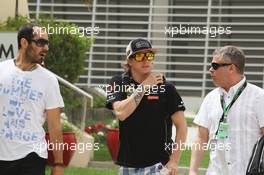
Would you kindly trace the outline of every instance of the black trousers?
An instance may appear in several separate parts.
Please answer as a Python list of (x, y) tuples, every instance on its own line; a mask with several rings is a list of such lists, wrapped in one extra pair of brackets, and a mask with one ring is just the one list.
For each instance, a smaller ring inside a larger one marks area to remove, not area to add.
[(46, 159), (39, 157), (36, 153), (32, 152), (25, 157), (24, 158), (12, 161), (6, 161), (0, 160), (0, 175), (45, 175), (45, 171)]

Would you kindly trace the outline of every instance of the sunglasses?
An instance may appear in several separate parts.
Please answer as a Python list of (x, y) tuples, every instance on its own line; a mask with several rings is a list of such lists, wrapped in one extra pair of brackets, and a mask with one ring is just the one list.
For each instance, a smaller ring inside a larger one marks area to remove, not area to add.
[(133, 56), (131, 57), (138, 62), (140, 62), (144, 61), (144, 57), (145, 58), (149, 61), (153, 61), (154, 59), (154, 53), (150, 52), (145, 52), (147, 53), (137, 53)]
[(41, 39), (35, 40), (32, 39), (32, 43), (33, 42), (39, 47), (44, 47), (45, 45), (49, 45), (49, 41), (45, 39)]
[(229, 66), (227, 65), (232, 65), (232, 63), (213, 63), (215, 62), (211, 63), (211, 67), (215, 70), (216, 70), (220, 67)]

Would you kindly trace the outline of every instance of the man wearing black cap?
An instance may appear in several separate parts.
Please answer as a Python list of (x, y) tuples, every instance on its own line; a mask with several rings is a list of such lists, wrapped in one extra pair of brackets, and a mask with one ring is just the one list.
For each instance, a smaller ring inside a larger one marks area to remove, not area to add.
[[(111, 87), (108, 91), (106, 107), (113, 110), (119, 120), (119, 141), (120, 139), (118, 157), (116, 162), (120, 167), (119, 175), (147, 175), (149, 174), (154, 175), (163, 174), (178, 175), (178, 165), (180, 157), (180, 144), (185, 142), (187, 129), (183, 111), (185, 110), (183, 102), (172, 83), (166, 82), (162, 74), (152, 72), (154, 60), (154, 55), (156, 51), (147, 40), (141, 39), (134, 39), (128, 45), (126, 51), (127, 58), (126, 70), (123, 74), (112, 78), (110, 83)], [(177, 132), (174, 144), (171, 139), (172, 131), (172, 123), (176, 126)]]

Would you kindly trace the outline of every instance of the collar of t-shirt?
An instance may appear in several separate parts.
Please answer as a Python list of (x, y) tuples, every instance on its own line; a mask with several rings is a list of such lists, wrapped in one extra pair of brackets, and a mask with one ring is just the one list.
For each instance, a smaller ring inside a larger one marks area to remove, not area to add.
[(235, 85), (230, 88), (228, 92), (226, 92), (226, 90), (220, 87), (219, 89), (220, 95), (223, 95), (225, 103), (228, 104), (231, 102), (234, 96), (238, 90), (244, 83), (246, 80), (245, 75), (242, 80)]
[(125, 72), (122, 76), (122, 81), (126, 84), (130, 84), (128, 85), (135, 84), (133, 85), (137, 85), (141, 84), (139, 83), (133, 79), (132, 74), (130, 71), (129, 72)]

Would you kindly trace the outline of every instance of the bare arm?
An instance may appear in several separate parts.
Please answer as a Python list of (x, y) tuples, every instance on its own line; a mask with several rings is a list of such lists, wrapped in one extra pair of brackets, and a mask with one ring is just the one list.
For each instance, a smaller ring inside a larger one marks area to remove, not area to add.
[(209, 132), (207, 128), (200, 126), (198, 128), (198, 136), (195, 142), (192, 147), (192, 152), (190, 166), (190, 175), (198, 175), (199, 166), (201, 161), (203, 158), (205, 150), (203, 149), (204, 147), (203, 145), (208, 143), (209, 137)]
[[(61, 143), (63, 143), (62, 134), (61, 124), (60, 119), (60, 109), (58, 108), (54, 108), (56, 109), (52, 109), (46, 110), (47, 114), (48, 132), (49, 130), (50, 139), (51, 143), (58, 145)], [(53, 150), (54, 160), (55, 163), (63, 163), (63, 151), (61, 147), (62, 146), (57, 146), (54, 148), (59, 148)], [(63, 175), (63, 167), (61, 166), (55, 166), (53, 169), (53, 175)]]
[(141, 83), (142, 87), (141, 87), (134, 92), (131, 96), (126, 99), (121, 101), (117, 101), (113, 103), (113, 107), (115, 115), (116, 115), (119, 120), (123, 121), (131, 115), (135, 110), (139, 104), (142, 99), (144, 95), (144, 92), (149, 89), (148, 88), (163, 82), (162, 75), (160, 74), (156, 74), (152, 73), (152, 74), (148, 76), (146, 80), (145, 80)]
[(172, 121), (176, 128), (176, 134), (175, 141), (176, 147), (174, 148), (179, 148), (174, 150), (173, 151), (170, 160), (167, 164), (166, 166), (167, 166), (171, 174), (177, 174), (178, 168), (178, 164), (180, 159), (181, 153), (181, 144), (182, 146), (185, 142), (187, 134), (187, 126), (186, 121), (184, 117), (184, 112), (182, 111), (176, 111), (172, 116)]
[[(119, 120), (124, 121), (129, 116), (133, 113), (137, 106), (135, 99), (135, 97), (133, 96), (131, 96), (126, 99), (121, 101), (117, 101), (113, 103), (113, 107), (115, 115), (116, 115)], [(140, 102), (144, 95), (144, 92), (141, 93), (143, 94), (139, 94), (140, 96), (138, 97), (138, 101)]]

